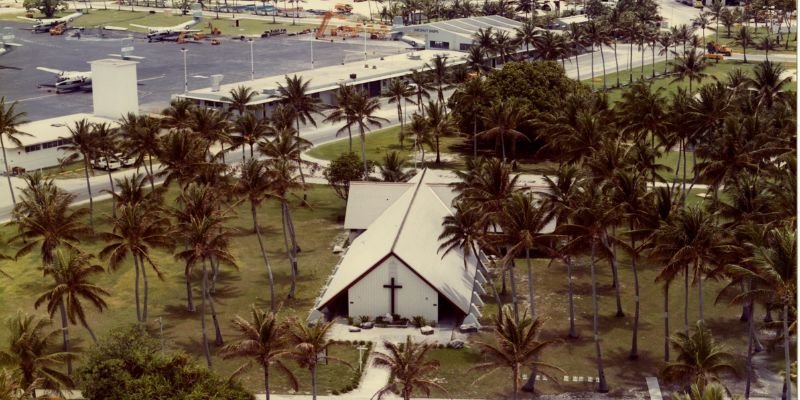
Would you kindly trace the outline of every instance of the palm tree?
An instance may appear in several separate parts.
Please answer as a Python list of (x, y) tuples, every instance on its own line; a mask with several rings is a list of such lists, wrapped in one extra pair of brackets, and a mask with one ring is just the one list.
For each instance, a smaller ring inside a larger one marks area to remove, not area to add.
[(671, 81), (674, 83), (688, 78), (689, 84), (689, 92), (692, 93), (692, 82), (695, 81), (699, 83), (709, 75), (703, 72), (707, 65), (705, 58), (698, 55), (696, 51), (691, 50), (685, 52), (683, 56), (676, 56), (673, 62), (673, 74), (677, 76)]
[(558, 233), (565, 234), (590, 245), (590, 264), (592, 287), (593, 317), (593, 324), (597, 370), (599, 379), (597, 391), (603, 393), (610, 391), (605, 376), (602, 360), (599, 330), (599, 314), (597, 296), (597, 288), (595, 266), (598, 244), (602, 244), (602, 253), (607, 255), (611, 251), (606, 247), (605, 240), (608, 226), (617, 220), (618, 211), (614, 205), (610, 204), (609, 198), (603, 194), (607, 184), (602, 182), (598, 184), (587, 182), (578, 189), (576, 201), (569, 211), (570, 223), (561, 226)]
[(122, 179), (115, 179), (117, 190), (115, 193), (110, 193), (114, 198), (114, 202), (118, 209), (124, 206), (131, 206), (136, 204), (140, 204), (149, 209), (153, 210), (157, 210), (161, 205), (163, 194), (166, 189), (162, 186), (155, 190), (145, 191), (146, 179), (145, 175), (134, 173), (133, 175), (127, 176), (123, 176)]
[(718, 36), (719, 38), (719, 27), (721, 16), (726, 9), (724, 1), (720, 0), (713, 0), (711, 5), (709, 7), (709, 15), (712, 17), (716, 24), (716, 28), (714, 28), (715, 34), (715, 43), (719, 43)]
[(291, 214), (291, 209), (289, 205), (289, 196), (292, 190), (301, 189), (305, 187), (297, 178), (295, 164), (287, 160), (276, 159), (267, 163), (268, 171), (272, 178), (272, 182), (269, 186), (270, 190), (269, 196), (278, 200), (281, 205), (281, 213), (282, 227), (284, 243), (290, 263), (292, 281), (287, 298), (294, 298), (295, 294), (298, 271), (297, 255), (298, 251), (297, 238)]
[(321, 114), (322, 106), (320, 99), (315, 98), (308, 93), (311, 80), (304, 80), (296, 74), (289, 78), (288, 74), (285, 78), (285, 86), (278, 82), (278, 93), (277, 97), (282, 103), (292, 106), (296, 113), (296, 130), (298, 137), (300, 134), (300, 124), (311, 124), (316, 127), (316, 121), (313, 116), (316, 114)]
[[(267, 272), (270, 288), (270, 310), (273, 315), (276, 311), (275, 306), (274, 281), (270, 262), (262, 238), (258, 221), (257, 210), (260, 205), (266, 198), (271, 181), (270, 172), (265, 163), (251, 158), (241, 166), (241, 173), (234, 189), (239, 196), (246, 197), (250, 204), (251, 214), (254, 230), (257, 237), (261, 253)], [(255, 317), (255, 308), (253, 314)]]
[(240, 85), (235, 88), (231, 89), (229, 93), (229, 97), (223, 97), (221, 101), (229, 104), (230, 109), (236, 110), (240, 117), (244, 116), (247, 110), (249, 103), (259, 94), (251, 88), (243, 85)]
[(532, 318), (538, 318), (535, 309), (534, 282), (531, 263), (531, 250), (540, 251), (546, 248), (541, 240), (541, 233), (545, 228), (549, 221), (546, 208), (534, 204), (532, 196), (515, 192), (504, 206), (502, 212), (499, 216), (499, 224), (502, 229), (501, 240), (509, 246), (506, 256), (508, 260), (503, 263), (510, 266), (512, 259), (524, 256), (526, 260), (529, 291), (529, 310)]
[(586, 43), (586, 38), (585, 31), (582, 26), (574, 23), (573, 22), (565, 33), (570, 49), (574, 53), (576, 69), (577, 69), (577, 80), (580, 81), (581, 77), (578, 59), (578, 56), (582, 50)]
[(431, 78), (431, 83), (436, 88), (438, 103), (444, 105), (444, 99), (443, 90), (447, 89), (449, 81), (450, 80), (446, 56), (437, 55), (432, 58), (431, 63), (426, 63), (423, 67), (423, 69), (427, 68)]
[[(117, 270), (130, 254), (133, 260), (135, 272), (135, 297), (138, 322), (147, 323), (149, 286), (146, 264), (150, 264), (159, 279), (163, 280), (163, 276), (151, 253), (151, 249), (157, 248), (166, 249), (173, 249), (174, 241), (170, 221), (159, 212), (151, 209), (144, 203), (124, 204), (120, 209), (118, 217), (114, 218), (112, 231), (100, 235), (107, 244), (99, 253), (100, 257), (108, 260), (110, 270)], [(140, 303), (139, 285), (140, 273), (144, 285), (143, 302)]]
[(797, 289), (795, 284), (797, 273), (797, 250), (796, 231), (789, 228), (777, 228), (767, 233), (766, 239), (763, 244), (749, 245), (754, 256), (747, 261), (753, 264), (753, 269), (735, 266), (730, 266), (727, 272), (739, 279), (749, 279), (751, 283), (750, 288), (733, 299), (740, 302), (753, 300), (765, 305), (774, 305), (782, 308), (782, 332), (784, 351), (784, 389), (783, 398), (791, 399), (791, 365), (792, 361), (790, 353), (790, 325), (796, 325), (796, 321), (790, 321), (790, 309), (796, 309), (796, 303)]
[(70, 134), (70, 143), (64, 145), (59, 149), (68, 153), (67, 157), (60, 160), (62, 166), (76, 161), (82, 158), (89, 199), (89, 215), (90, 225), (93, 226), (93, 198), (90, 180), (89, 176), (91, 169), (90, 161), (96, 159), (98, 155), (98, 143), (97, 138), (92, 129), (92, 124), (85, 118), (75, 122), (73, 127), (68, 127)]
[[(537, 40), (540, 35), (542, 30), (533, 23), (535, 22), (528, 20), (520, 27), (515, 29), (516, 35), (516, 41), (524, 45), (526, 50), (526, 58), (530, 56), (530, 46), (536, 44)], [(531, 0), (523, 0), (529, 2), (530, 4)]]
[(500, 147), (502, 156), (503, 163), (506, 163), (506, 147), (505, 142), (507, 136), (512, 142), (512, 150), (516, 147), (516, 141), (523, 138), (528, 139), (525, 135), (518, 130), (520, 126), (529, 120), (528, 114), (519, 102), (512, 100), (499, 99), (493, 101), (487, 109), (482, 117), (484, 124), (488, 128), (483, 131), (478, 133), (478, 137), (494, 138), (496, 143), (495, 148)]
[(323, 322), (319, 321), (312, 324), (307, 324), (295, 318), (288, 320), (286, 327), (287, 331), (287, 335), (291, 349), (289, 357), (295, 360), (301, 368), (306, 368), (309, 372), (311, 377), (312, 399), (316, 400), (317, 392), (317, 366), (320, 354), (325, 354), (325, 359), (329, 361), (333, 361), (341, 363), (349, 367), (350, 365), (341, 359), (328, 355), (329, 347), (333, 344), (327, 338), (335, 321), (327, 322)]
[[(192, 117), (192, 112), (196, 105), (189, 99), (178, 99), (172, 100), (169, 107), (165, 109), (161, 113), (164, 117), (161, 121), (162, 126), (174, 132), (184, 132), (189, 130)], [(136, 116), (133, 114), (129, 114), (127, 118), (130, 120), (131, 116)]]
[(199, 218), (191, 217), (188, 223), (180, 223), (179, 231), (188, 245), (187, 249), (176, 254), (176, 258), (181, 259), (188, 265), (193, 266), (202, 265), (202, 298), (201, 307), (202, 313), (201, 324), (203, 347), (208, 367), (211, 368), (211, 357), (206, 330), (206, 302), (209, 302), (215, 327), (215, 345), (220, 346), (224, 344), (217, 318), (212, 295), (208, 287), (208, 273), (207, 266), (212, 260), (236, 267), (236, 260), (229, 250), (230, 242), (230, 231), (223, 225), (227, 218), (219, 213)]
[(711, 22), (708, 17), (709, 16), (706, 12), (701, 12), (698, 16), (693, 22), (694, 25), (700, 27), (702, 32), (701, 36), (702, 38), (703, 52), (705, 52), (705, 45), (706, 41), (705, 36), (705, 29), (710, 27)]
[(479, 116), (481, 113), (482, 103), (489, 95), (483, 80), (479, 79), (470, 79), (458, 88), (451, 97), (453, 104), (453, 108), (459, 110), (462, 115), (472, 115), (473, 129), (472, 137), (473, 143), (473, 158), (477, 158), (477, 124)]
[(18, 126), (24, 123), (23, 119), (27, 113), (21, 112), (16, 112), (17, 101), (7, 107), (5, 101), (5, 97), (0, 97), (0, 150), (1, 148), (5, 167), (5, 171), (12, 200), (12, 206), (16, 207), (16, 200), (13, 186), (11, 182), (11, 172), (9, 168), (7, 155), (6, 154), (5, 140), (10, 141), (14, 146), (21, 147), (22, 145), (19, 136), (30, 136), (32, 135), (17, 130)]
[[(98, 156), (105, 158), (109, 163), (113, 160), (119, 159), (117, 155), (120, 149), (119, 136), (119, 132), (117, 128), (112, 128), (107, 122), (98, 123), (92, 124), (92, 134), (95, 138), (96, 142), (96, 149)], [(110, 166), (107, 170), (110, 186), (110, 192), (112, 195), (112, 217), (116, 217), (116, 197), (113, 195), (116, 193), (114, 181), (111, 174)]]
[(162, 165), (162, 170), (156, 175), (165, 177), (163, 185), (168, 186), (173, 181), (177, 181), (179, 185), (183, 187), (191, 181), (196, 175), (198, 169), (207, 163), (206, 157), (207, 147), (201, 140), (185, 132), (173, 132), (160, 139), (158, 157)]
[(406, 182), (414, 175), (413, 171), (403, 171), (406, 167), (406, 162), (401, 158), (397, 152), (393, 151), (392, 152), (385, 154), (382, 161), (379, 165), (381, 175), (384, 182)]
[(669, 61), (670, 46), (674, 45), (673, 37), (670, 33), (665, 32), (657, 36), (657, 42), (660, 46), (659, 55), (664, 55), (665, 59), (664, 72), (665, 77), (668, 73)]
[(792, 99), (784, 89), (785, 85), (792, 80), (791, 76), (783, 76), (785, 70), (782, 65), (768, 61), (764, 61), (756, 66), (753, 70), (753, 78), (749, 80), (749, 84), (754, 90), (759, 106), (763, 106), (768, 110), (772, 109), (774, 104), (778, 102), (786, 104)]
[(734, 43), (742, 47), (743, 51), (743, 59), (744, 63), (747, 63), (747, 49), (753, 42), (753, 38), (747, 26), (742, 25), (736, 33), (734, 37)]
[(244, 162), (246, 158), (245, 154), (245, 145), (249, 146), (251, 160), (254, 156), (254, 146), (261, 140), (274, 133), (274, 131), (267, 120), (257, 118), (253, 112), (246, 112), (244, 115), (237, 118), (232, 129), (242, 135), (234, 140), (234, 147), (240, 143), (242, 147), (242, 161)]
[(497, 52), (494, 32), (491, 26), (485, 29), (480, 27), (473, 35), (473, 44), (480, 48), (482, 48), (489, 57), (493, 57)]
[(543, 370), (542, 374), (555, 381), (559, 381), (548, 371), (555, 371), (564, 372), (560, 367), (539, 361), (544, 351), (561, 341), (555, 340), (540, 340), (539, 336), (543, 326), (542, 320), (530, 317), (524, 312), (518, 322), (507, 310), (496, 317), (493, 332), (494, 341), (480, 341), (476, 343), (479, 348), (483, 361), (471, 368), (485, 370), (487, 371), (475, 380), (477, 381), (498, 369), (507, 369), (511, 371), (512, 389), (512, 399), (516, 399), (521, 376), (520, 376), (522, 368), (529, 367)]
[[(432, 149), (435, 147), (431, 136), (428, 122), (426, 118), (418, 113), (413, 113), (409, 126), (409, 134), (413, 140), (413, 149), (416, 154), (418, 148), (421, 152), (421, 162), (425, 165), (425, 155), (424, 157), (425, 145)], [(415, 160), (415, 167), (416, 165), (416, 158)]]
[[(45, 267), (44, 274), (53, 278), (53, 282), (44, 293), (40, 294), (33, 305), (38, 309), (42, 304), (46, 304), (48, 313), (52, 319), (57, 310), (60, 314), (63, 334), (65, 339), (63, 349), (66, 353), (70, 352), (69, 334), (68, 329), (70, 323), (75, 324), (79, 322), (87, 329), (93, 341), (97, 342), (96, 336), (88, 324), (84, 307), (84, 301), (89, 303), (102, 313), (103, 309), (108, 308), (104, 298), (111, 295), (106, 290), (90, 282), (90, 276), (105, 271), (101, 266), (91, 263), (91, 255), (70, 251), (57, 250), (54, 257), (54, 262)], [(68, 375), (72, 376), (72, 366), (71, 359), (67, 359), (67, 365)]]
[(369, 176), (369, 171), (366, 153), (366, 132), (373, 128), (380, 128), (382, 124), (389, 121), (385, 118), (374, 115), (380, 110), (380, 103), (379, 99), (370, 97), (368, 93), (359, 90), (356, 91), (351, 100), (352, 119), (351, 124), (358, 126), (361, 142), (361, 147), (362, 159), (364, 166), (365, 176)]
[[(673, 398), (676, 400), (724, 400), (728, 398), (726, 389), (721, 383), (713, 382), (702, 388), (696, 384), (691, 385), (689, 393), (676, 393)], [(741, 396), (733, 396), (732, 400), (742, 400)]]
[(241, 338), (237, 342), (226, 345), (221, 352), (224, 359), (235, 358), (249, 358), (255, 361), (263, 370), (266, 399), (270, 400), (270, 367), (276, 368), (288, 381), (294, 390), (298, 390), (298, 382), (293, 372), (284, 364), (282, 359), (288, 357), (289, 351), (286, 335), (278, 321), (274, 311), (268, 313), (252, 305), (251, 310), (251, 319), (248, 320), (236, 315), (232, 322), (234, 329), (239, 332)]
[[(160, 150), (160, 133), (163, 122), (148, 116), (138, 116), (132, 113), (130, 113), (122, 119), (119, 130), (123, 141), (122, 148), (126, 149), (125, 155), (134, 157), (134, 164), (136, 167), (143, 166), (150, 182), (151, 190), (155, 190), (154, 181), (153, 158), (156, 157)], [(183, 103), (176, 103), (177, 107), (183, 107)], [(164, 120), (171, 118), (165, 117)]]
[(605, 65), (603, 47), (609, 43), (608, 35), (603, 25), (595, 20), (590, 20), (585, 24), (583, 29), (585, 33), (586, 41), (591, 47), (590, 51), (591, 67), (591, 80), (592, 89), (594, 89), (594, 56), (595, 46), (599, 47), (602, 60), (604, 83), (604, 89), (606, 88), (605, 81)]
[(478, 75), (491, 71), (493, 69), (488, 65), (488, 61), (486, 58), (487, 54), (484, 48), (477, 46), (471, 46), (468, 51), (466, 61), (467, 68), (472, 71)]
[(336, 105), (332, 106), (329, 114), (322, 122), (327, 122), (336, 123), (344, 121), (346, 125), (337, 131), (337, 136), (346, 129), (348, 134), (349, 142), (349, 151), (352, 152), (352, 123), (353, 119), (352, 112), (352, 99), (355, 94), (355, 90), (353, 86), (349, 86), (342, 84), (338, 87), (335, 97), (335, 101)]
[(44, 178), (40, 171), (24, 176), (26, 185), (21, 192), (20, 201), (12, 212), (12, 221), (18, 233), (9, 239), (9, 243), (24, 242), (15, 255), (15, 259), (29, 253), (38, 245), (43, 267), (53, 263), (55, 250), (60, 247), (78, 251), (75, 245), (81, 238), (92, 234), (92, 229), (84, 224), (83, 220), (88, 213), (87, 208), (70, 208), (75, 197), (56, 186), (52, 179)]
[(503, 30), (501, 31), (499, 30), (494, 33), (494, 50), (500, 55), (502, 64), (505, 64), (508, 57), (512, 57), (518, 47), (518, 42), (517, 44), (516, 38), (512, 38), (507, 31)]
[(676, 333), (671, 339), (672, 347), (677, 352), (676, 360), (667, 364), (660, 372), (661, 376), (669, 382), (679, 382), (685, 384), (695, 384), (702, 389), (708, 384), (714, 382), (719, 382), (719, 374), (728, 373), (738, 374), (735, 365), (735, 357), (726, 351), (726, 347), (715, 340), (709, 328), (701, 321), (698, 321), (691, 335), (681, 332)]
[[(205, 154), (211, 159), (221, 156), (224, 163), (225, 145), (231, 142), (230, 131), (229, 113), (212, 108), (202, 107), (200, 108), (194, 108), (190, 111), (191, 117), (189, 123), (189, 128), (191, 132), (205, 142), (206, 148)], [(210, 147), (215, 143), (219, 143), (221, 147), (219, 153), (213, 154)]]
[[(414, 94), (414, 90), (402, 80), (396, 77), (395, 79), (391, 80), (384, 95), (384, 96), (388, 97), (389, 104), (396, 103), (397, 105), (397, 113), (401, 128), (399, 136), (399, 142), (402, 151), (405, 139), (405, 122), (402, 104), (410, 102), (415, 105), (413, 100)], [(352, 145), (349, 150), (352, 152)]]
[(21, 373), (17, 370), (12, 370), (4, 368), (0, 368), (0, 399), (7, 400), (21, 400), (32, 395), (32, 392), (39, 382), (35, 382), (27, 387), (23, 386)]
[(565, 67), (564, 59), (567, 55), (568, 50), (565, 41), (562, 36), (549, 31), (543, 31), (542, 33), (536, 36), (533, 45), (535, 49), (538, 59), (554, 61), (560, 58), (562, 62), (562, 67)]
[(0, 364), (9, 365), (15, 365), (22, 374), (22, 386), (29, 387), (35, 384), (40, 384), (53, 387), (72, 387), (74, 383), (70, 376), (53, 368), (76, 356), (74, 353), (60, 352), (53, 352), (53, 341), (60, 331), (56, 329), (49, 329), (53, 321), (45, 319), (38, 319), (19, 310), (15, 317), (8, 318), (6, 324), (8, 331), (7, 341), (8, 347), (0, 352)]
[(435, 388), (447, 393), (446, 389), (428, 376), (438, 370), (440, 366), (439, 361), (428, 359), (427, 355), (433, 344), (414, 342), (409, 334), (404, 344), (396, 344), (389, 341), (384, 341), (383, 345), (387, 349), (386, 353), (378, 351), (374, 352), (373, 365), (379, 368), (389, 369), (392, 379), (376, 393), (373, 397), (380, 400), (389, 394), (399, 393), (404, 400), (410, 400), (414, 391), (420, 391), (429, 397), (431, 393), (431, 388)]
[(458, 134), (458, 129), (453, 120), (446, 112), (445, 104), (429, 101), (428, 105), (424, 106), (424, 110), (430, 135), (433, 141), (436, 153), (436, 158), (435, 162), (437, 165), (441, 163), (440, 154), (440, 138), (445, 137), (454, 136)]
[(769, 51), (777, 48), (777, 42), (768, 34), (760, 39), (756, 47), (761, 50), (765, 50), (765, 57), (766, 61), (769, 61)]
[(416, 99), (416, 104), (418, 108), (418, 111), (422, 111), (423, 101), (421, 100), (430, 98), (429, 90), (433, 90), (434, 88), (430, 81), (428, 74), (412, 69), (411, 74), (408, 78), (413, 88)]

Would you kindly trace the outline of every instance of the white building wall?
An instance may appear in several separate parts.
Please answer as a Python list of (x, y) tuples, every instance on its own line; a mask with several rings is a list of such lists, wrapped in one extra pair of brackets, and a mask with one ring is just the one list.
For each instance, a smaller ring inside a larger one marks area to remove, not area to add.
[(348, 310), (348, 315), (355, 318), (364, 315), (374, 318), (388, 314), (390, 310), (390, 290), (382, 286), (389, 284), (393, 276), (396, 284), (403, 287), (395, 290), (395, 301), (396, 313), (403, 317), (423, 316), (426, 320), (438, 320), (438, 293), (397, 258), (390, 256), (350, 288), (348, 292), (349, 305)]
[[(6, 153), (9, 169), (16, 167), (24, 168), (27, 171), (31, 171), (51, 167), (55, 167), (59, 165), (59, 159), (69, 155), (55, 147), (50, 148), (27, 152), (22, 148), (7, 148)], [(0, 153), (0, 167), (2, 164), (2, 153)]]
[(118, 119), (127, 114), (139, 112), (136, 62), (124, 60), (110, 59), (103, 59), (90, 62), (91, 66), (92, 77), (93, 115), (114, 119)]

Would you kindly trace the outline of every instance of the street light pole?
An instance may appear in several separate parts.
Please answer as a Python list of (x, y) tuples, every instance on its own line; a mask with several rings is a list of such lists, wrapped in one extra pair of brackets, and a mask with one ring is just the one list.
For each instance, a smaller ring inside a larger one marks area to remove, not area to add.
[(365, 23), (364, 26), (364, 60), (367, 61), (367, 28)]
[(249, 38), (250, 50), (251, 72), (251, 81), (255, 80), (254, 79), (254, 42), (252, 38), (250, 40)]
[(181, 52), (183, 53), (184, 73), (184, 94), (188, 93), (188, 80), (187, 59), (187, 54), (188, 50), (185, 48), (181, 48)]
[(315, 39), (313, 35), (312, 36), (310, 39), (310, 47), (311, 65), (311, 69), (314, 69), (314, 54), (313, 43)]

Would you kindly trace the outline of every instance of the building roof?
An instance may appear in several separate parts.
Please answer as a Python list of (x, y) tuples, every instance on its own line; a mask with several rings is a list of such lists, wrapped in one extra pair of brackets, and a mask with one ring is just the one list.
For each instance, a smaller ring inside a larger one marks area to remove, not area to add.
[(579, 24), (588, 22), (588, 17), (584, 14), (578, 14), (580, 15), (575, 15), (567, 17), (558, 18), (557, 21), (562, 24), (565, 25), (569, 25), (573, 23)]
[[(313, 94), (335, 89), (341, 84), (359, 84), (408, 75), (412, 69), (421, 70), (437, 55), (445, 55), (449, 65), (456, 65), (464, 63), (466, 55), (461, 52), (442, 50), (422, 50), (407, 54), (384, 56), (380, 59), (373, 59), (332, 66), (261, 78), (250, 81), (238, 82), (220, 85), (218, 91), (211, 87), (194, 90), (184, 94), (177, 94), (176, 97), (180, 97), (219, 102), (224, 97), (229, 96), (231, 90), (240, 85), (247, 85), (259, 94), (248, 104), (255, 105), (275, 101), (273, 96), (277, 94), (278, 84), (284, 84), (286, 75), (296, 75), (310, 81), (308, 93)], [(350, 78), (351, 74), (356, 74), (355, 80)]]
[(470, 311), (477, 262), (474, 256), (470, 255), (465, 262), (463, 253), (459, 249), (443, 255), (439, 250), (440, 242), (438, 238), (442, 228), (442, 220), (451, 213), (449, 205), (443, 203), (431, 187), (421, 178), (417, 184), (409, 186), (402, 195), (372, 222), (364, 233), (355, 239), (333, 274), (324, 292), (318, 300), (316, 308), (321, 310), (333, 299), (358, 281), (389, 256), (393, 255), (466, 314)]
[(82, 119), (86, 119), (91, 123), (109, 123), (116, 126), (118, 121), (111, 119), (97, 116), (87, 113), (78, 113), (34, 121), (23, 124), (17, 127), (18, 131), (29, 134), (17, 136), (22, 144), (22, 146), (26, 146), (54, 141), (63, 138), (70, 138), (69, 127), (74, 126), (74, 123)]
[(436, 33), (443, 31), (462, 37), (466, 40), (471, 41), (475, 33), (480, 29), (486, 29), (491, 28), (495, 30), (502, 30), (506, 31), (512, 36), (516, 34), (515, 30), (523, 25), (522, 23), (502, 16), (493, 15), (491, 16), (478, 16), (474, 17), (453, 19), (445, 21), (441, 21), (424, 24), (395, 27), (393, 31), (408, 33)]
[(390, 205), (395, 203), (414, 184), (410, 183), (393, 183), (385, 182), (379, 183), (380, 187), (376, 189), (376, 182), (369, 182), (359, 181), (350, 183), (344, 226), (345, 229), (352, 230), (360, 230), (367, 229)]

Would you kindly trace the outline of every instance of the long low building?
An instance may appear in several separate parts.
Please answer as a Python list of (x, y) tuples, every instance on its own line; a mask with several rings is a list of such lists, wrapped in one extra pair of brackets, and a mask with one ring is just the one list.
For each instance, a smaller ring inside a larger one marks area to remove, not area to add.
[(282, 75), (270, 76), (253, 80), (220, 85), (222, 77), (218, 75), (212, 76), (214, 84), (210, 87), (194, 90), (184, 94), (178, 94), (172, 97), (189, 99), (201, 106), (221, 108), (230, 102), (227, 98), (232, 90), (239, 86), (248, 86), (258, 94), (247, 104), (256, 110), (260, 109), (264, 115), (269, 115), (278, 102), (278, 84), (285, 85), (285, 77), (295, 75), (310, 81), (308, 93), (328, 105), (335, 105), (335, 92), (341, 84), (366, 91), (372, 96), (378, 96), (384, 91), (391, 80), (395, 78), (405, 78), (412, 74), (413, 70), (424, 70), (434, 57), (439, 56), (447, 57), (447, 65), (454, 66), (465, 63), (465, 53), (442, 50), (423, 50), (414, 52), (325, 67)]
[(10, 171), (22, 169), (28, 171), (58, 166), (61, 158), (66, 156), (61, 147), (71, 143), (69, 128), (74, 127), (76, 122), (85, 119), (91, 123), (107, 123), (117, 126), (118, 122), (114, 120), (97, 116), (87, 113), (78, 113), (30, 122), (21, 125), (16, 129), (24, 134), (17, 136), (20, 142), (19, 146), (13, 144), (6, 141), (5, 153)]
[(524, 25), (518, 21), (496, 15), (491, 15), (447, 20), (417, 25), (399, 26), (394, 26), (393, 31), (404, 35), (419, 36), (424, 36), (426, 47), (432, 49), (467, 51), (474, 45), (475, 34), (481, 29), (486, 30), (491, 29), (495, 32), (505, 32), (512, 38), (516, 37), (516, 31)]

